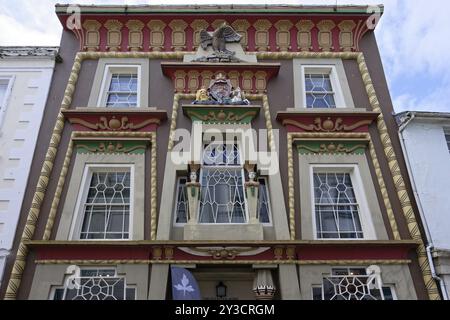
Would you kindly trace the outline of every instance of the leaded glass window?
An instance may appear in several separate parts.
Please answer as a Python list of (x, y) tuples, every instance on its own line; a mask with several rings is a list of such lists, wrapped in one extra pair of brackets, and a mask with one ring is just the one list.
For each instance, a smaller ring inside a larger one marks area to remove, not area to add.
[(108, 90), (107, 95), (106, 107), (124, 108), (133, 107), (137, 107), (138, 91), (138, 79), (137, 74), (112, 74), (111, 78), (111, 82)]
[(180, 177), (178, 180), (177, 187), (176, 206), (175, 211), (176, 215), (176, 219), (175, 223), (180, 224), (187, 223), (188, 219), (188, 200), (186, 192), (187, 192), (186, 188), (187, 178), (185, 177)]
[[(64, 287), (56, 288), (53, 296), (53, 300), (136, 300), (136, 289), (132, 287), (127, 286), (125, 277), (117, 275), (115, 269), (87, 269), (80, 271), (80, 277), (74, 278), (70, 278)], [(69, 280), (71, 285), (69, 287)]]
[(329, 74), (321, 73), (315, 74), (309, 73), (305, 73), (306, 108), (336, 108), (335, 98), (335, 94), (332, 87), (331, 79)]
[(80, 239), (129, 239), (130, 203), (130, 172), (122, 171), (112, 171), (110, 172), (93, 172), (91, 178), (88, 192), (83, 209), (84, 215), (80, 235)]
[(247, 223), (246, 205), (244, 195), (244, 173), (237, 144), (228, 144), (212, 143), (205, 146), (203, 154), (203, 163), (200, 180), (201, 186), (201, 192), (199, 214), (199, 223)]
[(355, 194), (350, 173), (314, 172), (313, 176), (314, 186), (314, 195), (316, 224), (317, 238), (363, 238), (363, 234), (359, 212), (359, 206)]
[(258, 201), (257, 208), (257, 212), (259, 220), (259, 222), (264, 223), (270, 223), (270, 209), (269, 196), (267, 182), (266, 178), (260, 178), (258, 179), (259, 185)]
[(323, 283), (319, 286), (313, 286), (312, 290), (313, 296), (313, 300), (396, 300), (395, 293), (392, 287), (388, 285), (384, 285), (377, 287), (378, 283), (381, 282), (381, 278), (377, 280), (378, 276), (368, 275), (365, 268), (333, 268), (331, 274), (323, 277)]

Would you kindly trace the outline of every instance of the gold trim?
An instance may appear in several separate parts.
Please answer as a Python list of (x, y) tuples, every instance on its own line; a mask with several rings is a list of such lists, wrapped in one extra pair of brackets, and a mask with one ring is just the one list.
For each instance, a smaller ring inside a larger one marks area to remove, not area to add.
[(440, 300), (439, 292), (436, 283), (431, 274), (431, 269), (428, 261), (425, 247), (420, 230), (411, 203), (395, 153), (392, 144), (381, 110), (380, 104), (375, 91), (363, 54), (359, 52), (357, 59), (358, 66), (373, 110), (380, 113), (377, 119), (377, 126), (385, 154), (388, 161), (388, 165), (392, 175), (392, 177), (407, 225), (410, 234), (413, 239), (420, 242), (417, 251), (418, 260), (423, 276), (425, 284), (430, 300)]
[(206, 115), (203, 115), (197, 112), (193, 111), (189, 111), (187, 112), (188, 116), (192, 117), (193, 116), (204, 121), (219, 121), (223, 122), (230, 121), (239, 121), (243, 119), (248, 116), (254, 116), (258, 113), (255, 111), (249, 111), (241, 115), (237, 115), (233, 112), (224, 110), (226, 111), (226, 113), (222, 110), (218, 111), (220, 112), (210, 112)]
[(283, 120), (282, 125), (292, 125), (304, 130), (309, 131), (314, 131), (312, 130), (324, 132), (349, 131), (353, 131), (355, 129), (365, 125), (370, 125), (372, 122), (372, 120), (362, 120), (351, 125), (343, 125), (342, 122), (343, 122), (342, 118), (337, 118), (333, 121), (329, 117), (323, 122), (321, 117), (314, 118), (314, 124), (306, 125), (300, 122), (291, 119), (287, 119)]

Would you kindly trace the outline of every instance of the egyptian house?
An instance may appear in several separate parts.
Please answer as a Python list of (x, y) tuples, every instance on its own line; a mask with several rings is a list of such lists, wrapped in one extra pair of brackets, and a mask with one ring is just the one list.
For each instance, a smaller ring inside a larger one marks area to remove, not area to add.
[[(56, 5), (56, 13), (64, 28), (60, 50), (61, 62), (57, 64), (30, 175), (12, 255), (6, 265), (2, 295), (7, 299), (139, 299), (172, 299), (171, 265), (188, 269), (196, 279), (203, 299), (300, 299), (304, 300), (385, 299), (439, 299), (439, 293), (430, 271), (416, 210), (392, 115), (392, 105), (374, 33), (374, 8), (363, 6), (81, 6)], [(75, 270), (82, 287), (76, 288), (67, 285)]]

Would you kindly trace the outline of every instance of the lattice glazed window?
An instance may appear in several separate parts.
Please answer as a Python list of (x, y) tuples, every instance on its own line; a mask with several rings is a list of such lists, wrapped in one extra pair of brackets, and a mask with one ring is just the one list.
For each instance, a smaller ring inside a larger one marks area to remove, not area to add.
[(306, 100), (306, 104), (307, 108), (336, 108), (335, 98), (334, 96), (335, 94), (333, 90), (329, 74), (310, 74), (305, 74), (305, 82)]
[(247, 223), (246, 204), (244, 194), (244, 171), (240, 159), (238, 144), (216, 144), (212, 143), (205, 146), (203, 156), (203, 165), (201, 169), (201, 176), (200, 180), (201, 186), (201, 191), (199, 221), (201, 223)]
[(132, 287), (127, 286), (125, 277), (118, 276), (115, 269), (88, 269), (86, 270), (81, 270), (80, 277), (69, 277), (66, 282), (64, 287), (56, 288), (53, 296), (53, 300), (136, 300), (136, 289)]
[(107, 100), (106, 105), (107, 107), (124, 108), (135, 107), (137, 106), (138, 90), (138, 78), (136, 74), (112, 74), (111, 81), (109, 89), (107, 93)]
[(260, 224), (261, 223), (267, 224), (270, 223), (270, 209), (269, 194), (268, 190), (267, 179), (265, 178), (259, 178), (258, 181), (260, 185), (259, 184), (258, 202), (257, 211)]
[(130, 172), (93, 172), (86, 200), (84, 206), (84, 217), (80, 235), (80, 239), (129, 239), (130, 203)]
[(187, 192), (186, 188), (187, 178), (185, 177), (180, 177), (178, 180), (177, 187), (176, 206), (175, 210), (176, 214), (176, 218), (175, 223), (178, 224), (182, 224), (187, 223), (188, 219), (188, 203)]
[(313, 300), (396, 300), (394, 289), (390, 286), (384, 285), (380, 285), (382, 279), (377, 275), (368, 275), (365, 268), (333, 268), (331, 276), (324, 276), (322, 285), (318, 286), (313, 286), (312, 290), (313, 294)]
[(313, 173), (316, 224), (317, 238), (363, 238), (363, 233), (359, 213), (359, 206), (355, 194), (351, 178), (349, 173)]

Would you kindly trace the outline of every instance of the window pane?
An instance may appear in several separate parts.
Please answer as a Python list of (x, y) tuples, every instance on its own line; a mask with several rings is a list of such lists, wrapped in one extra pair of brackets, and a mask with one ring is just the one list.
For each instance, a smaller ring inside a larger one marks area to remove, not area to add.
[(201, 190), (200, 211), (199, 221), (203, 223), (246, 223), (245, 204), (243, 186), (242, 169), (220, 168), (202, 168)]
[(137, 92), (138, 80), (136, 74), (113, 74), (107, 96), (107, 107), (115, 107), (120, 108), (133, 107), (137, 106)]
[(265, 178), (262, 178), (258, 179), (259, 184), (258, 203), (257, 211), (260, 223), (270, 223), (270, 210), (268, 194), (268, 187), (266, 183), (266, 179)]
[(186, 191), (187, 193), (186, 186), (187, 178), (179, 178), (177, 188), (176, 210), (176, 223), (187, 223), (188, 217), (188, 203), (187, 196)]
[(350, 174), (346, 173), (314, 173), (313, 178), (316, 222), (317, 238), (363, 238), (362, 228), (359, 215), (359, 207), (355, 196)]
[(81, 239), (125, 239), (129, 238), (129, 234), (130, 194), (130, 172), (93, 172), (86, 201), (84, 208), (84, 216), (80, 236)]

